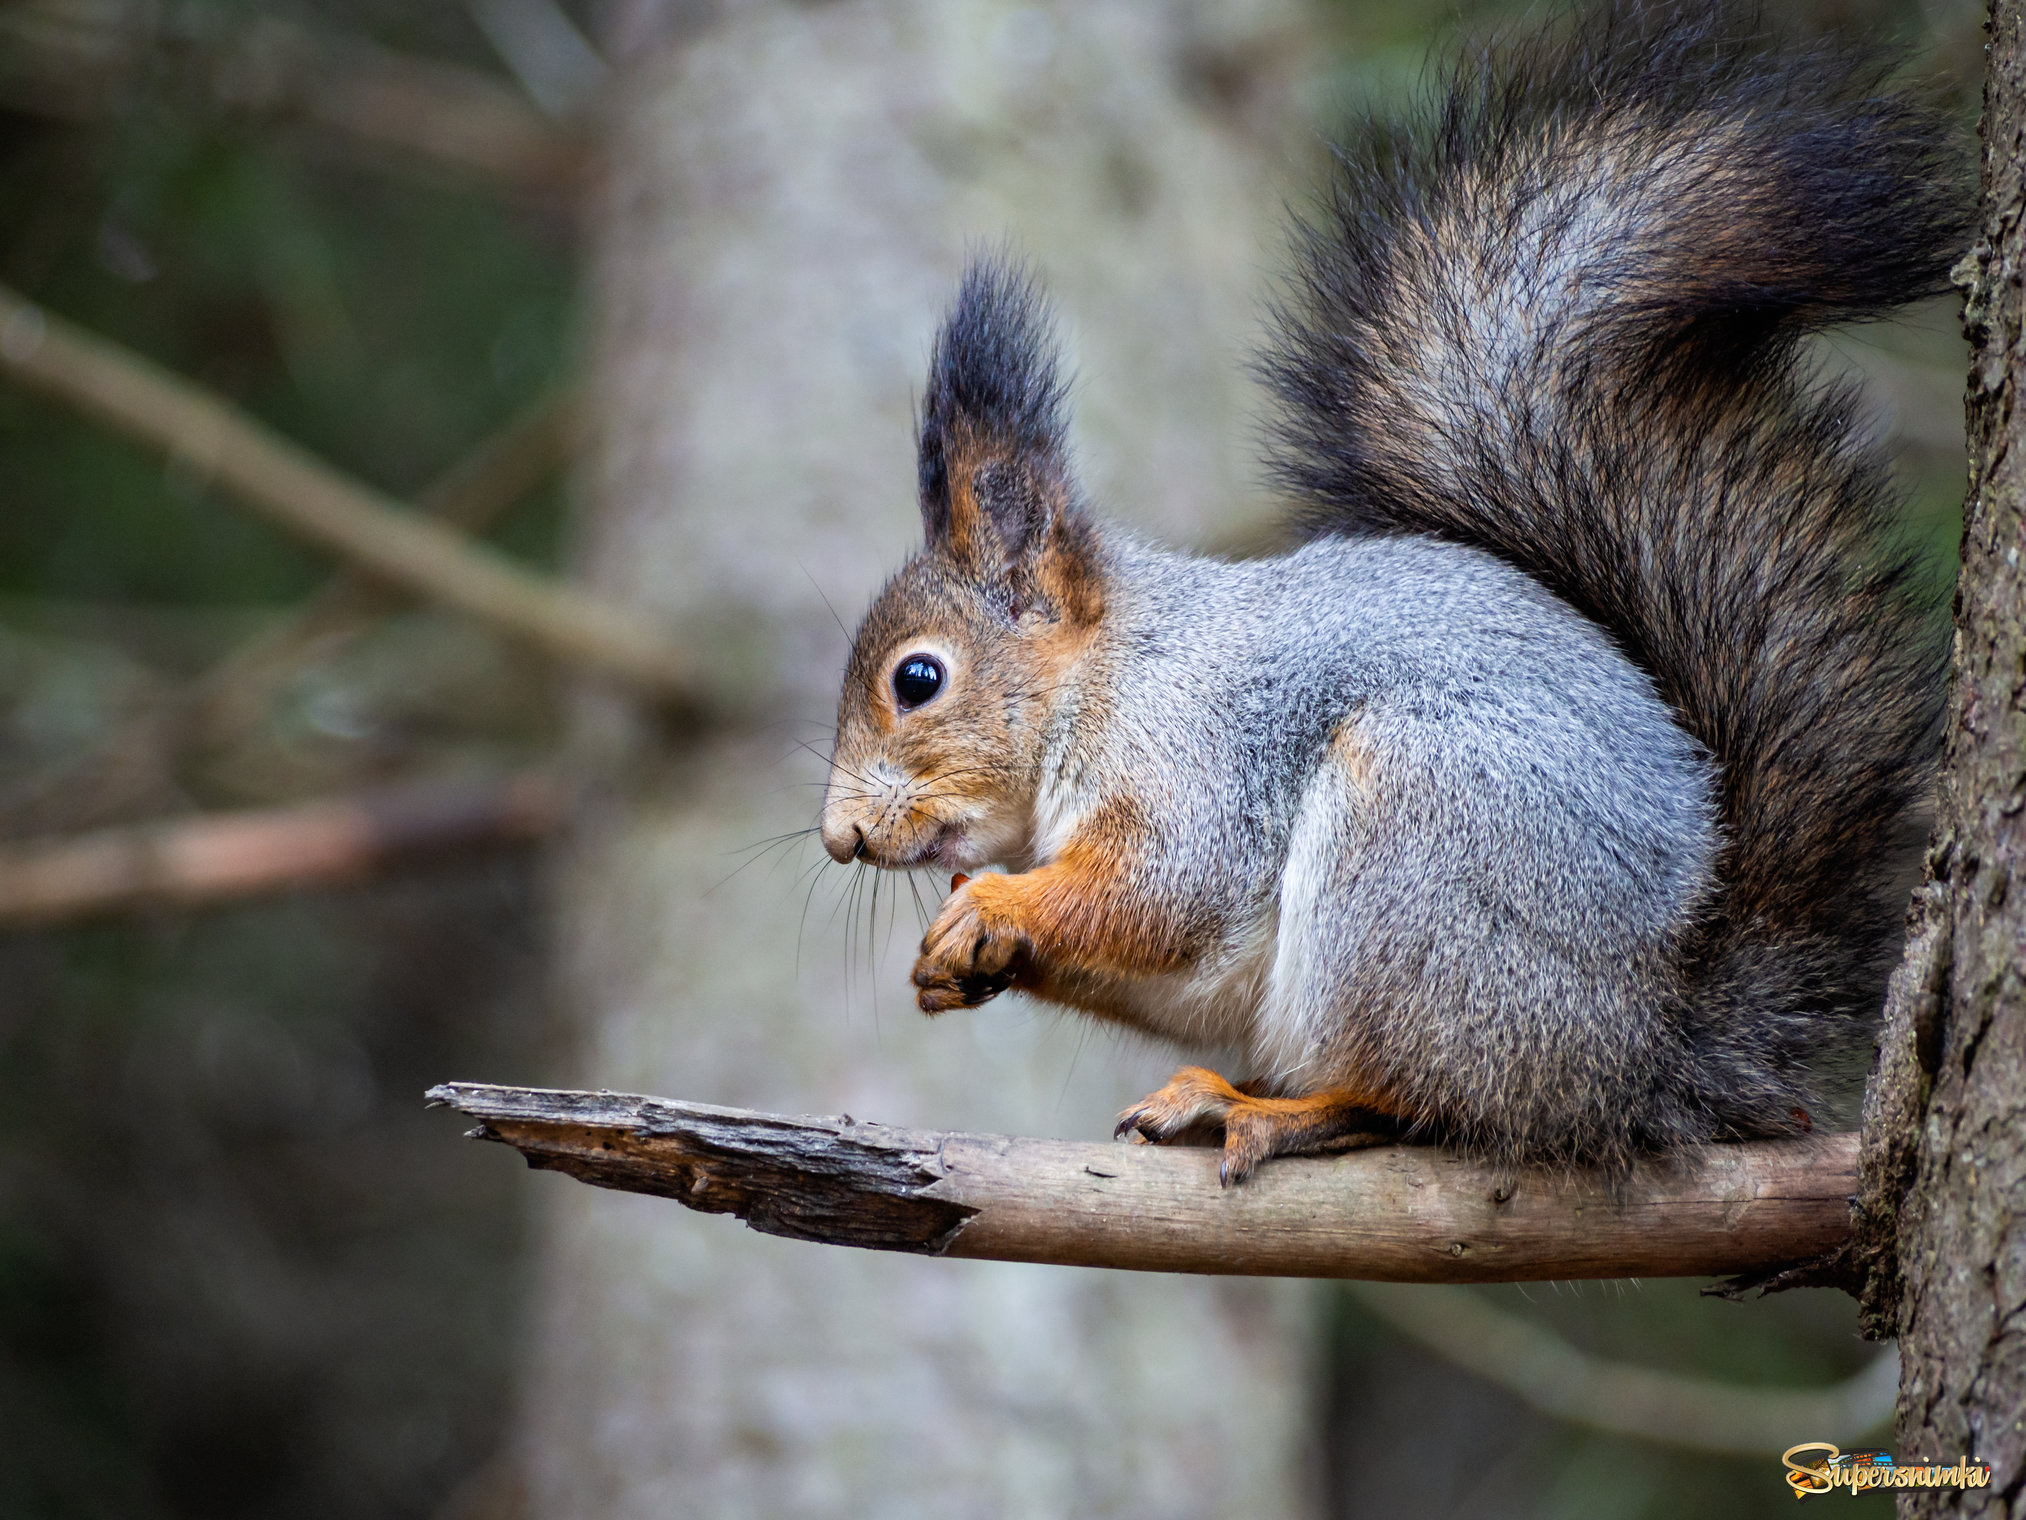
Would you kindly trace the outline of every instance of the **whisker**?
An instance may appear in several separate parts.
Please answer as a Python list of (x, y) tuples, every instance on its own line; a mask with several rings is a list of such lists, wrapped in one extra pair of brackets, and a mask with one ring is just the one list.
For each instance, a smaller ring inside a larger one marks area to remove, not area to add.
[(1066, 1100), (1076, 1068), (1087, 1046), (1093, 1025), (1088, 1020), (1077, 1020), (1078, 1039), (1056, 1101), (1055, 1112), (1059, 1115)]
[(864, 894), (867, 889), (864, 873), (854, 873), (850, 888), (847, 894), (841, 930), (844, 948), (846, 985), (854, 995), (861, 987), (862, 971), (858, 933)]
[(743, 854), (756, 850), (760, 850), (819, 833), (819, 827), (814, 825), (771, 836), (767, 836), (753, 843), (720, 852), (722, 855)]
[(829, 768), (839, 771), (869, 786), (875, 786), (879, 784), (875, 779), (856, 770), (838, 760), (833, 753), (826, 754), (807, 741), (797, 740), (794, 747), (821, 761)]
[(848, 648), (852, 642), (851, 633), (842, 622), (841, 618), (816, 579), (798, 559), (797, 564), (832, 616), (842, 635)]
[(798, 980), (801, 973), (803, 952), (808, 916), (812, 906), (815, 892), (822, 881), (821, 872), (824, 866), (831, 863), (826, 857), (815, 862), (797, 877), (793, 886), (800, 886), (804, 879), (808, 880), (809, 886), (798, 922), (795, 959), (795, 969)]
[(924, 904), (921, 893), (922, 875), (918, 872), (908, 872), (907, 878), (911, 894), (914, 900), (920, 925), (925, 934), (931, 922), (930, 909)]
[(707, 900), (717, 891), (748, 868), (764, 860), (769, 853), (789, 848), (820, 830), (812, 827), (762, 840), (754, 844), (722, 852), (721, 856), (743, 854), (749, 857), (713, 883), (700, 895)]

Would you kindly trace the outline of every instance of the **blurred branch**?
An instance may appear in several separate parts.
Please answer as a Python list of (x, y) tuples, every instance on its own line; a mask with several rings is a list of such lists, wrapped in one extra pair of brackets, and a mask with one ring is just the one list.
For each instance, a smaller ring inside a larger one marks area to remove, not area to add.
[(460, 849), (532, 841), (553, 830), (561, 814), (561, 796), (555, 781), (536, 772), (501, 781), (428, 784), (291, 807), (200, 817), (0, 850), (0, 929), (36, 926), (146, 907), (188, 907), (284, 890), (354, 880), (392, 864)]
[(555, 0), (466, 0), (466, 9), (530, 98), (546, 113), (564, 121), (582, 113), (608, 81), (609, 71), (604, 60)]
[[(187, 696), (191, 737), (207, 746), (223, 745), (256, 724), (272, 691), (305, 663), (322, 656), (412, 600), (382, 582), (353, 570), (342, 569), (285, 618), (227, 655), (200, 678)], [(543, 400), (478, 445), (433, 484), (416, 500), (417, 511), (466, 534), (477, 535), (575, 454), (581, 435), (581, 410), (574, 396), (565, 394)]]
[[(234, 762), (225, 773), (244, 781), (244, 762), (251, 758), (269, 802), (276, 787), (299, 794), (345, 789), (348, 779), (289, 764), (300, 753), (296, 744), (280, 741), (267, 724), (278, 688), (310, 663), (328, 660), (387, 613), (408, 605), (412, 598), (370, 577), (342, 568), (318, 591), (210, 664), (200, 676), (174, 687), (160, 681), (88, 750), (53, 753), (38, 772), (0, 786), (0, 839), (28, 834), (69, 832), (161, 816), (187, 805), (191, 775), (185, 762), (201, 755), (207, 762), (200, 791), (216, 793), (220, 775), (213, 761)], [(567, 394), (537, 404), (465, 456), (417, 499), (418, 509), (466, 532), (477, 533), (576, 452), (580, 408)], [(251, 756), (241, 748), (258, 730), (270, 742)]]
[(699, 705), (689, 661), (661, 631), (640, 617), (518, 567), (504, 556), (410, 511), (342, 474), (216, 396), (115, 344), (86, 333), (0, 287), (0, 370), (156, 446), (267, 517), (394, 585), (485, 620), (560, 659), (611, 674), (676, 707)]
[(16, 0), (0, 10), (0, 100), (17, 109), (74, 119), (112, 113), (149, 87), (197, 99), (210, 108), (267, 122), (300, 122), (378, 150), (386, 149), (548, 196), (572, 196), (585, 178), (586, 140), (557, 126), (510, 85), (473, 69), (406, 56), (358, 39), (318, 32), (271, 16), (248, 22), (214, 5), (144, 3), (140, 0)]
[(734, 1213), (760, 1231), (811, 1241), (948, 1256), (1165, 1271), (1444, 1282), (1745, 1273), (1822, 1254), (1848, 1236), (1856, 1136), (1716, 1147), (1640, 1164), (1626, 1177), (1503, 1172), (1429, 1147), (1388, 1147), (1333, 1157), (1278, 1159), (1238, 1188), (1219, 1188), (1216, 1151), (904, 1130), (842, 1118), (797, 1118), (627, 1095), (446, 1084), (426, 1095), (480, 1121), (474, 1136), (516, 1146), (536, 1168), (559, 1170), (595, 1185), (668, 1197), (698, 1211)]
[(1552, 1332), (1463, 1290), (1433, 1294), (1386, 1285), (1355, 1283), (1348, 1287), (1359, 1302), (1396, 1330), (1470, 1372), (1502, 1388), (1542, 1414), (1609, 1433), (1706, 1452), (1748, 1455), (1778, 1454), (1801, 1435), (1847, 1440), (1881, 1426), (1891, 1416), (1898, 1385), (1898, 1355), (1889, 1349), (1852, 1377), (1821, 1390), (1768, 1389), (1667, 1372), (1598, 1358), (1574, 1348)]

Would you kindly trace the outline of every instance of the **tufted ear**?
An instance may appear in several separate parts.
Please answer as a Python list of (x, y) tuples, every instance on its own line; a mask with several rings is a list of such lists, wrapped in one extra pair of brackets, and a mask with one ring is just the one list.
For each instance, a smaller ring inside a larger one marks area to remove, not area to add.
[(1042, 296), (1023, 268), (997, 257), (972, 262), (935, 341), (918, 430), (920, 496), (928, 545), (985, 578), (1016, 577), (1057, 542), (1079, 514), (1066, 456), (1065, 385), (1060, 377), (1053, 326)]
[(930, 548), (956, 560), (972, 573), (988, 579), (1013, 574), (1043, 551), (1077, 510), (1070, 486), (1050, 459), (1011, 456), (974, 437), (959, 437), (946, 452), (940, 492), (934, 499), (924, 492), (924, 514)]

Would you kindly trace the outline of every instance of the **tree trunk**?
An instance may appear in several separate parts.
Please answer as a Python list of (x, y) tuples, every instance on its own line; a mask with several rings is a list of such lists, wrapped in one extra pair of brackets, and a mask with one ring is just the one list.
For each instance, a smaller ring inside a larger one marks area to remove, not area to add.
[(1867, 1099), (1861, 1230), (1869, 1235), (1865, 1301), (1871, 1329), (1901, 1339), (1902, 1371), (1895, 1454), (1901, 1461), (1952, 1462), (1965, 1456), (1994, 1466), (1992, 1486), (1957, 1496), (1938, 1489), (1903, 1493), (1901, 1515), (1956, 1513), (2026, 1518), (2026, 566), (2026, 349), (2021, 337), (2026, 276), (2026, 56), (2021, 0), (1994, 0), (1983, 131), (1983, 216), (1977, 244), (1957, 268), (1973, 350), (1969, 389), (1971, 475), (1957, 603), (1956, 685), (1928, 881), (1915, 900), (1908, 951), (1890, 996), (1879, 1069)]
[[(1084, 0), (1017, 8), (972, 0), (644, 1), (617, 8), (610, 179), (595, 229), (595, 462), (581, 559), (595, 587), (673, 624), (733, 718), (702, 735), (665, 732), (617, 697), (583, 695), (574, 752), (594, 796), (558, 864), (556, 945), (571, 1050), (551, 1079), (800, 1112), (849, 1111), (899, 1123), (1101, 1136), (1117, 1108), (1166, 1074), (1159, 1052), (1120, 1053), (1009, 999), (931, 1024), (913, 1013), (906, 982), (916, 909), (905, 896), (823, 930), (854, 874), (825, 863), (812, 837), (748, 864), (741, 850), (814, 821), (825, 735), (845, 646), (826, 601), (848, 622), (917, 540), (910, 416), (934, 322), (969, 249), (1009, 237), (1050, 276), (1079, 372), (1079, 429), (1090, 487), (1102, 506), (1182, 539), (1241, 525), (1252, 502), (1244, 354), (1297, 133), (1288, 81), (1309, 56), (1295, 0)], [(520, 1449), (529, 1513), (544, 1520), (817, 1515), (1284, 1516), (1305, 1513), (1310, 1321), (1302, 1288), (812, 1249), (641, 1198), (600, 1193), (557, 1178), (545, 1191), (541, 1282)], [(804, 928), (804, 866), (816, 885)]]

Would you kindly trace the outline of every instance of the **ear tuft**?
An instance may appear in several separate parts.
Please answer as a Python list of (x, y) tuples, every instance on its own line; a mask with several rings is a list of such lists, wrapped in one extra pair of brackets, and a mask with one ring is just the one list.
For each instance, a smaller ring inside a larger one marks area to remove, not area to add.
[[(928, 539), (932, 547), (963, 535), (965, 498), (973, 497), (1009, 553), (1018, 554), (1046, 524), (1046, 495), (1055, 483), (1066, 483), (1066, 386), (1060, 373), (1056, 332), (1044, 298), (1026, 267), (1001, 255), (976, 259), (967, 270), (935, 341), (918, 429), (920, 497)], [(967, 466), (976, 470), (973, 480), (952, 478)]]

